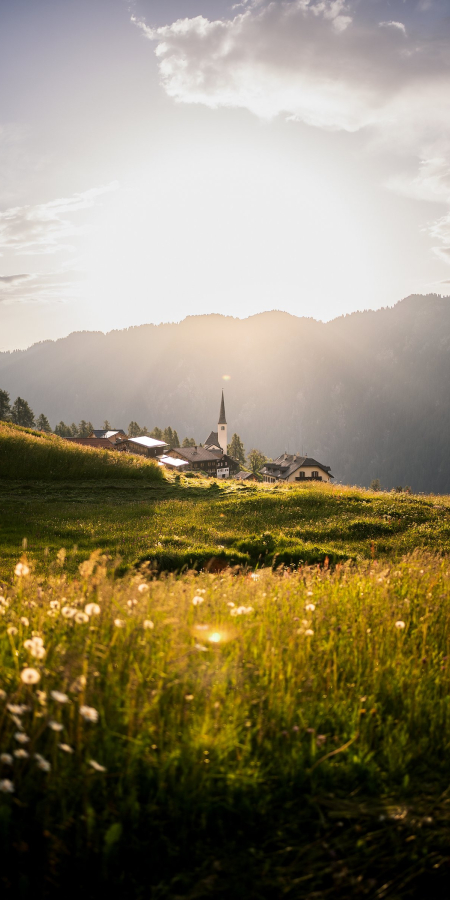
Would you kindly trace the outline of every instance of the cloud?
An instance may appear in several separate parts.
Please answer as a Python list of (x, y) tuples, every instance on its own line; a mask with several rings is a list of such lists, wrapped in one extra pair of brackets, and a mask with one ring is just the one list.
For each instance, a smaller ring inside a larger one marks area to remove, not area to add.
[(84, 231), (84, 227), (75, 225), (68, 217), (75, 213), (92, 207), (99, 196), (117, 189), (117, 182), (105, 186), (93, 188), (68, 198), (62, 198), (42, 204), (10, 208), (0, 214), (0, 250), (9, 249), (21, 254), (50, 254), (62, 249), (73, 249), (70, 239)]
[(79, 273), (63, 269), (59, 269), (49, 273), (35, 273), (0, 276), (0, 303), (7, 305), (15, 303), (48, 303), (63, 302), (75, 296), (74, 282), (79, 278)]
[(0, 285), (13, 285), (18, 282), (25, 280), (30, 280), (35, 276), (28, 274), (13, 274), (15, 275), (0, 276)]
[[(243, 108), (266, 120), (278, 115), (319, 128), (352, 132), (363, 131), (372, 144), (390, 150), (396, 155), (415, 156), (418, 162), (418, 176), (393, 178), (389, 186), (409, 195), (450, 204), (450, 152), (450, 32), (444, 28), (433, 37), (395, 20), (372, 23), (365, 17), (361, 5), (339, 0), (255, 0), (237, 5), (240, 10), (233, 18), (211, 21), (203, 16), (181, 19), (162, 27), (152, 28), (133, 17), (134, 23), (154, 42), (161, 83), (168, 95), (178, 102), (218, 107)], [(445, 216), (429, 226), (429, 234), (439, 242), (435, 252), (447, 261), (450, 247), (449, 218)]]

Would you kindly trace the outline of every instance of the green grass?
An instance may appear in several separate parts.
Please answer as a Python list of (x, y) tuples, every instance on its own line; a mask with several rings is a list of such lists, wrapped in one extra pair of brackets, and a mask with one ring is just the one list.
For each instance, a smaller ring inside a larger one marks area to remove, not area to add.
[[(431, 897), (447, 896), (450, 828), (450, 697), (450, 570), (448, 560), (418, 552), (392, 565), (371, 561), (352, 566), (302, 568), (298, 573), (263, 571), (258, 576), (194, 574), (149, 580), (145, 573), (114, 580), (107, 572), (107, 560), (98, 555), (83, 565), (76, 580), (66, 580), (63, 553), (45, 579), (17, 576), (5, 593), (0, 621), (0, 685), (6, 694), (0, 705), (0, 751), (7, 754), (24, 747), (30, 756), (2, 767), (1, 777), (13, 780), (15, 794), (0, 794), (1, 876), (5, 890), (31, 897), (67, 892), (72, 884), (92, 898), (104, 889), (129, 897), (400, 897), (421, 896), (426, 884)], [(97, 603), (101, 612), (83, 623), (63, 616), (62, 607), (82, 611), (89, 602)], [(23, 644), (34, 634), (42, 637), (46, 657), (36, 660)], [(19, 674), (31, 665), (41, 678), (35, 686), (24, 685)], [(79, 711), (84, 704), (98, 711), (98, 722), (85, 722)], [(51, 764), (50, 772), (39, 770), (35, 752)], [(51, 698), (52, 689), (68, 695), (67, 704)], [(7, 704), (24, 704), (27, 708), (19, 717)], [(21, 722), (29, 742), (17, 742)], [(63, 730), (54, 732), (49, 722), (59, 722)], [(59, 749), (59, 743), (71, 746), (72, 754)], [(91, 758), (106, 771), (94, 771)]]

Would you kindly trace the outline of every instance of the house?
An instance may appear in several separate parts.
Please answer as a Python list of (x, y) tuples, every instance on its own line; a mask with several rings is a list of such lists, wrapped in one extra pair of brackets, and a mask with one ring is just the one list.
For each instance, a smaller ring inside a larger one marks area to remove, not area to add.
[(166, 467), (170, 470), (180, 471), (184, 471), (189, 468), (189, 464), (187, 461), (169, 456), (163, 455), (158, 457), (158, 463), (162, 466)]
[(117, 440), (115, 445), (115, 449), (124, 452), (129, 452), (141, 455), (146, 457), (155, 459), (166, 452), (169, 446), (166, 442), (154, 439), (147, 436), (135, 437), (131, 438), (126, 436)]
[(243, 471), (241, 470), (234, 476), (235, 480), (259, 482), (260, 479), (258, 477), (255, 473)]
[(217, 432), (211, 432), (203, 446), (175, 448), (169, 451), (168, 456), (188, 462), (191, 470), (203, 472), (211, 477), (220, 478), (232, 478), (239, 470), (239, 462), (227, 454), (227, 426), (223, 390), (222, 394)]
[(105, 439), (114, 445), (117, 441), (127, 437), (126, 432), (121, 429), (113, 430), (95, 429), (88, 435), (89, 439)]
[(259, 472), (263, 478), (264, 482), (271, 483), (278, 481), (293, 483), (311, 481), (318, 481), (329, 482), (334, 476), (331, 475), (329, 466), (325, 466), (312, 458), (301, 456), (297, 454), (292, 455), (285, 453), (273, 461), (267, 462)]

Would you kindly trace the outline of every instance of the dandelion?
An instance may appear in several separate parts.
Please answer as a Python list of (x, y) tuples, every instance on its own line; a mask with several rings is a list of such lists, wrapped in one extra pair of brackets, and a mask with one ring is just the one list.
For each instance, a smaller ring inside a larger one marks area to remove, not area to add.
[(61, 743), (58, 745), (61, 750), (66, 753), (71, 754), (74, 752), (72, 747), (69, 745), (65, 743)]
[(250, 577), (253, 581), (257, 581), (259, 578), (259, 574), (255, 573), (251, 573), (250, 576)]
[(231, 609), (230, 610), (230, 614), (233, 616), (241, 615), (245, 615), (249, 614), (254, 611), (253, 607), (249, 606), (250, 607), (240, 606), (239, 607)]
[(22, 704), (7, 704), (7, 709), (12, 715), (19, 716), (23, 715), (23, 713), (29, 711), (30, 707), (26, 705)]
[(0, 781), (0, 791), (4, 793), (13, 793), (14, 791), (14, 785), (12, 781), (8, 779), (3, 779), (1, 780)]
[(30, 626), (29, 625), (29, 621), (27, 617), (24, 616), (20, 618), (20, 623), (26, 627)]
[(96, 761), (92, 759), (88, 761), (90, 766), (91, 765), (94, 770), (98, 772), (105, 772), (108, 770), (107, 769)]
[(60, 606), (60, 604), (58, 600), (51, 600), (49, 604), (50, 608), (53, 610), (59, 610)]
[(78, 611), (74, 608), (69, 606), (64, 606), (61, 610), (62, 615), (67, 618), (71, 618), (75, 616), (77, 612)]
[(13, 763), (13, 758), (11, 754), (7, 753), (2, 753), (0, 756), (0, 762), (6, 765), (12, 765)]
[(327, 738), (327, 736), (322, 734), (318, 734), (320, 735), (317, 735), (316, 742), (318, 747), (322, 746), (325, 742)]
[(48, 727), (52, 730), (56, 732), (59, 732), (63, 730), (63, 725), (60, 723), (54, 720), (50, 720), (48, 723)]
[(141, 593), (147, 592), (149, 590), (149, 586), (145, 583), (143, 583), (139, 585), (137, 589)]
[(399, 620), (395, 622), (395, 627), (399, 630), (401, 630), (405, 628), (405, 622), (401, 620)]
[(193, 700), (194, 699), (194, 695), (190, 694), (186, 695), (185, 696), (185, 700), (189, 702)]
[(116, 618), (114, 621), (114, 625), (119, 628), (123, 627), (125, 623), (124, 622), (124, 621), (119, 618)]
[(30, 740), (29, 736), (26, 735), (26, 734), (19, 731), (14, 734), (14, 737), (16, 741), (22, 744), (28, 743)]
[(13, 753), (14, 757), (21, 759), (27, 758), (29, 757), (29, 753), (24, 749), (21, 748), (16, 750)]
[(37, 690), (36, 693), (38, 701), (41, 705), (45, 705), (47, 697), (47, 695), (45, 691), (43, 691)]
[(51, 697), (57, 702), (63, 704), (69, 702), (69, 700), (68, 696), (64, 693), (54, 690), (55, 691), (51, 691)]
[(79, 611), (75, 613), (75, 619), (76, 623), (81, 624), (85, 624), (85, 623), (89, 622), (89, 617), (85, 612)]
[(51, 769), (51, 763), (46, 760), (42, 758), (38, 760), (37, 764), (37, 768), (45, 772), (49, 772)]
[(307, 636), (312, 636), (314, 635), (314, 631), (311, 629), (309, 628), (305, 630), (304, 634)]
[(100, 606), (98, 604), (94, 603), (90, 603), (85, 606), (85, 610), (84, 610), (87, 616), (98, 615), (100, 614), (101, 610)]
[(315, 609), (315, 604), (311, 603), (307, 603), (305, 607), (306, 610), (309, 611), (313, 612)]
[(7, 628), (7, 633), (8, 635), (13, 637), (14, 636), (18, 633), (18, 629), (14, 626), (12, 625)]
[(308, 591), (307, 592), (307, 596), (313, 596), (313, 592), (310, 590)]
[(143, 625), (144, 629), (154, 629), (154, 625), (153, 621), (146, 619), (145, 621), (144, 619)]
[(39, 682), (40, 678), (40, 674), (35, 668), (28, 668), (23, 669), (21, 673), (21, 679), (23, 683), (28, 684), (35, 684)]
[(36, 658), (41, 659), (45, 656), (45, 649), (43, 645), (43, 640), (39, 636), (35, 636), (31, 639), (27, 639), (24, 643), (24, 647), (29, 651), (32, 656)]
[(89, 721), (95, 723), (98, 721), (98, 711), (94, 708), (82, 705), (79, 710), (80, 714), (85, 721)]
[(18, 562), (15, 567), (15, 575), (18, 577), (25, 577), (29, 575), (30, 571), (30, 570), (28, 566), (25, 562)]
[(206, 651), (209, 649), (203, 645), (199, 643), (197, 643), (193, 646), (199, 651)]
[(200, 604), (204, 602), (205, 598), (201, 596), (197, 595), (195, 597), (194, 595), (192, 602), (194, 606), (200, 605)]

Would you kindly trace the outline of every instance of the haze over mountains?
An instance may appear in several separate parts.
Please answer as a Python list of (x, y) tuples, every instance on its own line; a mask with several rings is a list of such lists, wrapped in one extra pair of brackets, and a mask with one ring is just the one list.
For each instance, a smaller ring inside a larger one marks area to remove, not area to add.
[(132, 419), (148, 427), (172, 425), (181, 437), (192, 436), (201, 443), (217, 423), (221, 388), (225, 389), (228, 434), (239, 433), (247, 450), (256, 447), (273, 457), (284, 451), (302, 451), (331, 466), (336, 480), (348, 484), (368, 485), (373, 478), (380, 478), (383, 488), (409, 484), (415, 491), (450, 492), (450, 297), (413, 295), (391, 308), (354, 313), (326, 323), (281, 312), (265, 312), (243, 320), (215, 314), (187, 318), (178, 324), (146, 325), (108, 333), (78, 332), (63, 339), (36, 344), (26, 350), (0, 353), (0, 388), (27, 399), (36, 414), (44, 411), (51, 423), (90, 420), (99, 428), (104, 419), (125, 430)]

